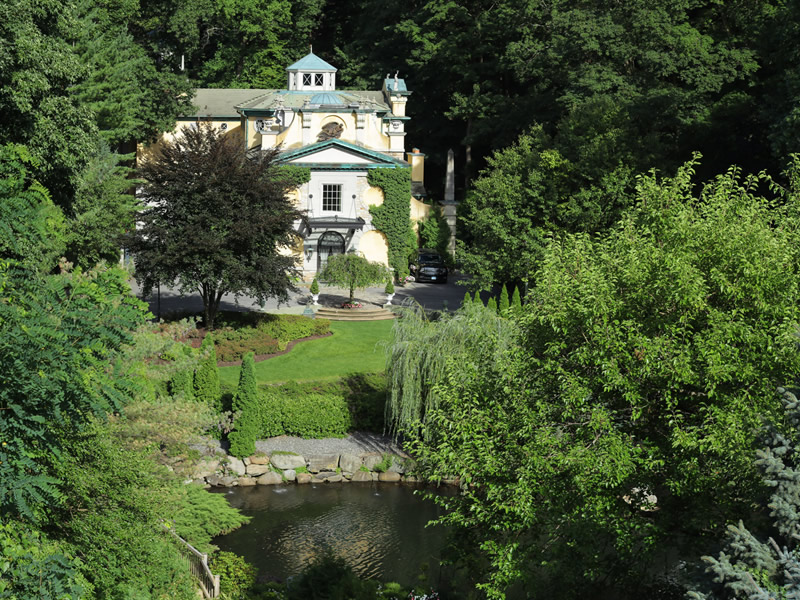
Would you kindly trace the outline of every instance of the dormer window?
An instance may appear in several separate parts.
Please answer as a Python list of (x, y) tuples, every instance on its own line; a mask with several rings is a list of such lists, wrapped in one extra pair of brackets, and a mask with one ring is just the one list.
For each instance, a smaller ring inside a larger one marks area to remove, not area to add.
[(323, 86), (323, 74), (315, 74), (314, 77), (314, 85), (317, 86)]

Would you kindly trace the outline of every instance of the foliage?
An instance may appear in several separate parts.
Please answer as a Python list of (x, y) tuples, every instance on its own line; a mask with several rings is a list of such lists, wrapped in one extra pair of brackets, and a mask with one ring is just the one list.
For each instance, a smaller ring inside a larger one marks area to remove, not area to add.
[(0, 367), (3, 383), (0, 387), (0, 404), (3, 414), (0, 424), (0, 515), (12, 511), (32, 517), (36, 506), (44, 501), (46, 495), (52, 503), (59, 495), (41, 463), (44, 457), (61, 456), (63, 441), (55, 433), (62, 430), (79, 431), (93, 414), (102, 415), (119, 409), (126, 400), (130, 382), (123, 378), (114, 362), (120, 355), (123, 345), (130, 341), (129, 331), (143, 320), (142, 304), (129, 293), (125, 273), (115, 269), (100, 269), (86, 273), (65, 271), (58, 275), (41, 276), (6, 262), (0, 264), (0, 288), (4, 296), (0, 304)]
[(314, 278), (310, 287), (310, 293), (313, 294), (319, 294), (319, 286), (317, 277), (314, 277)]
[(194, 375), (194, 396), (200, 402), (208, 406), (215, 407), (219, 407), (220, 397), (221, 393), (216, 351), (213, 336), (209, 334), (204, 337), (200, 348), (201, 358)]
[[(735, 168), (708, 183), (697, 197), (693, 193), (691, 162), (671, 180), (648, 175), (638, 180), (636, 206), (607, 236), (570, 235), (552, 241), (526, 299), (520, 349), (495, 362), (481, 354), (448, 362), (436, 388), (438, 408), (429, 411), (423, 435), (434, 443), (417, 444), (418, 459), (432, 477), (459, 476), (467, 491), (451, 501), (444, 521), (460, 528), (490, 564), (481, 587), (495, 598), (514, 580), (534, 583), (537, 597), (574, 597), (586, 589), (612, 588), (611, 595), (619, 595), (627, 582), (641, 580), (649, 559), (668, 539), (681, 553), (698, 544), (706, 531), (750, 512), (750, 503), (758, 494), (758, 480), (748, 458), (760, 420), (775, 414), (768, 398), (779, 382), (795, 377), (800, 367), (796, 339), (800, 310), (794, 300), (800, 262), (795, 236), (800, 224), (796, 191), (779, 192), (772, 201), (755, 195), (760, 178), (743, 178)], [(648, 494), (656, 494), (658, 513), (653, 519)]]
[(330, 321), (326, 319), (312, 319), (302, 315), (255, 313), (227, 313), (222, 316), (214, 336), (214, 341), (218, 359), (223, 362), (240, 360), (245, 353), (252, 351), (257, 355), (270, 354), (285, 350), (289, 342), (300, 339), (329, 333)]
[(64, 493), (63, 500), (59, 505), (50, 507), (50, 523), (57, 523), (59, 533), (78, 549), (83, 565), (82, 573), (94, 586), (96, 598), (133, 597), (166, 597), (189, 600), (196, 596), (191, 577), (180, 558), (173, 540), (162, 528), (162, 520), (169, 518), (180, 505), (184, 490), (164, 469), (139, 452), (121, 449), (117, 440), (100, 423), (91, 423), (81, 434), (70, 437), (70, 452), (51, 462), (50, 466), (61, 481)]
[(369, 261), (362, 256), (350, 253), (329, 256), (324, 269), (317, 275), (323, 282), (349, 289), (349, 302), (353, 304), (355, 290), (360, 289), (383, 282), (387, 277), (387, 270), (382, 264)]
[[(711, 596), (691, 590), (687, 597), (699, 600), (710, 598), (789, 598), (796, 589), (800, 569), (796, 549), (798, 534), (798, 510), (800, 506), (798, 491), (798, 466), (797, 443), (800, 414), (796, 394), (781, 388), (785, 420), (791, 429), (784, 435), (773, 424), (765, 428), (764, 436), (767, 447), (756, 452), (757, 458), (755, 462), (766, 484), (773, 491), (768, 506), (773, 521), (771, 534), (767, 542), (763, 542), (746, 528), (740, 519), (738, 525), (728, 525), (726, 547), (717, 558), (706, 556), (702, 558), (708, 566), (706, 570), (715, 584), (705, 585)], [(777, 536), (781, 544), (774, 540)]]
[(493, 296), (491, 296), (488, 300), (486, 306), (487, 309), (491, 311), (496, 313), (498, 310), (497, 302)]
[(217, 330), (215, 337), (215, 346), (218, 360), (225, 362), (241, 360), (246, 353), (253, 352), (258, 355), (273, 354), (278, 352), (285, 348), (286, 344), (282, 344), (270, 334), (260, 329), (250, 328), (242, 328), (240, 329), (229, 329)]
[(89, 268), (104, 260), (111, 264), (118, 262), (120, 257), (121, 237), (135, 226), (136, 202), (130, 190), (136, 182), (129, 177), (134, 170), (119, 163), (123, 161), (130, 161), (134, 155), (120, 155), (110, 152), (107, 146), (101, 145), (100, 149), (90, 157), (87, 166), (75, 177), (75, 196), (72, 204), (66, 239), (68, 258), (80, 267)]
[(450, 237), (451, 233), (446, 220), (438, 207), (434, 207), (428, 217), (420, 223), (419, 228), (420, 246), (424, 248), (434, 249), (442, 256), (449, 266), (452, 266), (454, 262), (449, 250)]
[(462, 306), (464, 306), (468, 304), (472, 304), (473, 302), (472, 296), (471, 296), (469, 291), (466, 291), (464, 297), (462, 301)]
[(501, 286), (501, 292), (498, 304), (498, 310), (499, 314), (504, 315), (507, 313), (510, 307), (508, 290), (506, 285)]
[(395, 289), (392, 281), (391, 278), (387, 281), (385, 288), (384, 289), (384, 293), (389, 294), (393, 294), (395, 293)]
[(78, 600), (91, 597), (92, 587), (80, 573), (81, 561), (64, 553), (63, 546), (48, 540), (42, 533), (16, 521), (0, 522), (0, 593), (0, 598), (18, 600)]
[(518, 314), (522, 312), (522, 304), (520, 292), (519, 287), (515, 287), (514, 290), (511, 301), (511, 307), (514, 312)]
[(249, 522), (250, 518), (243, 515), (237, 510), (231, 507), (223, 495), (210, 493), (199, 485), (182, 485), (183, 498), (179, 501), (179, 507), (173, 517), (175, 532), (201, 552), (211, 552), (217, 548), (211, 543), (212, 538), (226, 534)]
[(274, 176), (276, 180), (284, 182), (288, 189), (297, 188), (310, 181), (311, 171), (309, 167), (304, 167), (299, 165), (285, 164), (278, 167)]
[(416, 236), (411, 225), (410, 214), (411, 182), (410, 169), (369, 169), (367, 178), (370, 185), (382, 189), (384, 196), (384, 202), (378, 206), (370, 206), (373, 226), (387, 237), (389, 259), (389, 265), (394, 271), (395, 277), (400, 278), (408, 276), (408, 261), (415, 247)]
[(230, 454), (240, 458), (253, 455), (255, 451), (255, 442), (259, 434), (259, 419), (261, 408), (254, 370), (254, 354), (250, 352), (244, 356), (240, 373), (239, 385), (233, 399), (232, 408), (234, 414), (238, 414), (234, 424), (234, 428), (228, 436), (230, 443)]
[(213, 573), (220, 576), (221, 593), (224, 600), (247, 600), (251, 597), (248, 593), (256, 582), (257, 569), (252, 565), (248, 563), (241, 557), (231, 552), (218, 551), (211, 558), (210, 567)]
[(293, 246), (296, 237), (292, 223), (301, 216), (285, 194), (292, 184), (276, 179), (275, 150), (249, 155), (240, 136), (223, 134), (204, 124), (196, 128), (185, 128), (173, 141), (165, 141), (139, 169), (144, 182), (141, 192), (149, 202), (139, 215), (140, 226), (129, 236), (127, 244), (135, 258), (137, 278), (146, 294), (157, 284), (177, 281), (181, 290), (198, 290), (204, 302), (205, 327), (212, 329), (222, 296), (226, 293), (247, 294), (262, 302), (272, 296), (285, 301), (295, 272), (295, 257), (280, 252), (281, 248)]
[(53, 204), (46, 189), (31, 178), (30, 168), (37, 163), (24, 146), (10, 145), (0, 146), (0, 224), (0, 258), (14, 260), (36, 271), (48, 272), (54, 268), (64, 249), (64, 219), (61, 210)]
[(387, 407), (387, 421), (395, 435), (401, 433), (415, 438), (423, 426), (427, 435), (433, 435), (433, 427), (427, 427), (429, 413), (438, 408), (442, 391), (440, 386), (450, 363), (463, 365), (465, 369), (474, 362), (476, 356), (500, 358), (506, 350), (514, 344), (516, 329), (512, 323), (497, 316), (496, 311), (490, 311), (481, 304), (466, 303), (452, 315), (442, 313), (436, 321), (429, 320), (424, 311), (418, 306), (406, 308), (402, 317), (393, 323), (394, 341), (387, 346), (386, 367), (390, 395)]

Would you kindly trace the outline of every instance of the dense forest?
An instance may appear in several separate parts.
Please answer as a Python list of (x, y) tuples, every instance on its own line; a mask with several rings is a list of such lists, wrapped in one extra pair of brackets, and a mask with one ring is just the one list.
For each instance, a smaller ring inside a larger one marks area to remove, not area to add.
[[(449, 343), (454, 356), (420, 384), (414, 370), (431, 367), (397, 356), (392, 395), (394, 426), (407, 435), (431, 476), (452, 475), (452, 456), (464, 459), (457, 473), (470, 489), (454, 503), (447, 521), (462, 532), (464, 557), (482, 594), (500, 599), (510, 584), (546, 598), (599, 588), (656, 598), (642, 586), (670, 540), (691, 559), (717, 550), (726, 524), (754, 515), (759, 534), (771, 535), (762, 474), (753, 460), (763, 422), (796, 430), (795, 403), (782, 412), (773, 390), (797, 380), (798, 218), (800, 111), (800, 5), (786, 0), (548, 0), (107, 0), (6, 0), (0, 8), (0, 598), (191, 598), (195, 592), (176, 557), (166, 522), (201, 548), (242, 519), (225, 505), (182, 485), (156, 458), (182, 440), (165, 439), (159, 425), (168, 421), (175, 432), (201, 430), (215, 417), (183, 398), (162, 399), (166, 375), (153, 372), (146, 358), (172, 352), (174, 340), (142, 332), (145, 310), (129, 293), (124, 272), (115, 268), (122, 238), (136, 223), (132, 150), (174, 126), (196, 87), (283, 88), (286, 67), (309, 50), (337, 67), (339, 87), (378, 89), (387, 73), (400, 73), (411, 90), (407, 144), (428, 154), (427, 187), (434, 200), (441, 198), (447, 149), (456, 151), (459, 218), (457, 260), (476, 290), (507, 284), (525, 295), (524, 307), (489, 313), (472, 308), (435, 324), (409, 318), (400, 334), (421, 345)], [(792, 555), (760, 546), (739, 591), (705, 586), (723, 598), (794, 589)], [(796, 492), (789, 485), (777, 502), (779, 516), (796, 515)], [(793, 443), (780, 436), (778, 454), (791, 464)], [(782, 470), (763, 457), (769, 488)], [(733, 568), (723, 555), (715, 564), (723, 581)], [(647, 498), (653, 489), (666, 500), (655, 510)], [(207, 528), (209, 512), (219, 527)]]

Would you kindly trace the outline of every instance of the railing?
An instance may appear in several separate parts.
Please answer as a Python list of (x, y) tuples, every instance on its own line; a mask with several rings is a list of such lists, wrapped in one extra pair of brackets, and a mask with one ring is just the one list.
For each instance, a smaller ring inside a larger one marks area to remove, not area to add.
[(181, 553), (182, 558), (187, 562), (190, 571), (198, 582), (204, 597), (213, 599), (219, 597), (220, 593), (220, 576), (212, 573), (208, 565), (208, 555), (200, 552), (173, 531), (167, 528), (167, 531), (180, 541)]

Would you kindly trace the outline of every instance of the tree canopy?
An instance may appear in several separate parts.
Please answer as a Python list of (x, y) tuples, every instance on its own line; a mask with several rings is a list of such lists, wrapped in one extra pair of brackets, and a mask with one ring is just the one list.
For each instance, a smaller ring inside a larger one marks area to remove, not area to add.
[(442, 521), (456, 526), (491, 565), (482, 583), (489, 597), (502, 597), (505, 586), (520, 579), (532, 597), (574, 597), (581, 590), (604, 586), (630, 591), (667, 540), (683, 552), (702, 543), (704, 533), (748, 512), (761, 484), (749, 458), (763, 417), (776, 414), (774, 390), (800, 370), (796, 341), (800, 312), (794, 299), (800, 280), (800, 253), (794, 240), (800, 226), (797, 190), (777, 190), (769, 200), (757, 193), (764, 178), (743, 176), (733, 168), (695, 192), (692, 181), (695, 163), (687, 163), (674, 178), (639, 177), (634, 207), (603, 237), (575, 234), (554, 237), (545, 249), (517, 326), (518, 340), (499, 357), (483, 349), (447, 360), (435, 378), (423, 377), (437, 397), (426, 409), (417, 452), (421, 463), (434, 477), (461, 477), (464, 494), (444, 500), (450, 508)]
[(389, 277), (389, 271), (385, 266), (379, 263), (369, 261), (362, 256), (353, 253), (330, 255), (323, 269), (318, 275), (319, 279), (326, 283), (343, 287), (349, 289), (349, 302), (353, 304), (355, 290), (382, 283)]
[(148, 204), (139, 214), (140, 226), (129, 236), (127, 245), (135, 257), (137, 279), (147, 294), (158, 283), (177, 282), (181, 289), (198, 290), (203, 300), (206, 326), (212, 328), (223, 295), (246, 293), (264, 302), (269, 296), (287, 301), (296, 267), (294, 222), (302, 216), (287, 196), (291, 183), (283, 180), (275, 162), (278, 149), (248, 153), (240, 139), (233, 135), (223, 135), (207, 125), (185, 129), (171, 141), (165, 141), (141, 167), (139, 173), (144, 182), (140, 191)]

